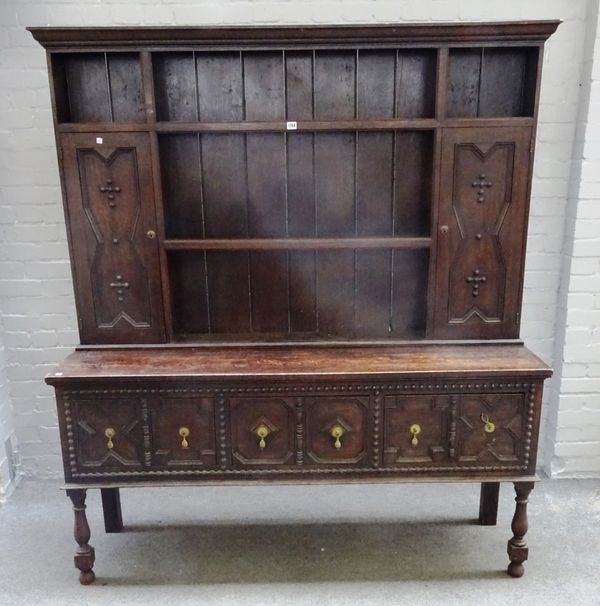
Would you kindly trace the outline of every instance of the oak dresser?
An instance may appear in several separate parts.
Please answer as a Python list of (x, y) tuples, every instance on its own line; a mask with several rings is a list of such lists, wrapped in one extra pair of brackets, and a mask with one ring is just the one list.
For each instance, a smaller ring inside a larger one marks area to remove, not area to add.
[(515, 482), (516, 507), (508, 549), (510, 575), (520, 577), (528, 554), (526, 506), (534, 484), (543, 383), (552, 371), (518, 340), (530, 190), (544, 41), (557, 29), (558, 21), (532, 22), (422, 25), (202, 28), (30, 28), (47, 52), (53, 110), (81, 344), (47, 380), (56, 392), (66, 487), (75, 512), (76, 566), (83, 584), (94, 582), (94, 551), (85, 512), (86, 490), (101, 489), (107, 533), (122, 529), (120, 487), (256, 482), (481, 482), (480, 523), (496, 524), (499, 482)]

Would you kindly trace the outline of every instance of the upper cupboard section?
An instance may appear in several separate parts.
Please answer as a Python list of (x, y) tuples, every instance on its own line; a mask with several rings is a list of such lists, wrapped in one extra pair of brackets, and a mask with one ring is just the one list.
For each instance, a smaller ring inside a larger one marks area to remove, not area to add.
[(157, 120), (162, 121), (200, 121), (205, 122), (331, 120), (414, 118), (429, 118), (434, 117), (437, 51), (433, 49), (411, 49), (407, 50), (361, 50), (176, 52), (154, 53), (153, 58)]

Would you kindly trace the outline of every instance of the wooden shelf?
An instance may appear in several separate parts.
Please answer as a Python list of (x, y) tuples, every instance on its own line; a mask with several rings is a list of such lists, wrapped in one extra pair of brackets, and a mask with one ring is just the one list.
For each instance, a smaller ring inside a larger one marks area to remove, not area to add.
[(149, 124), (102, 122), (62, 123), (57, 126), (59, 132), (89, 132), (112, 131), (154, 131), (159, 133), (222, 132), (310, 132), (325, 131), (329, 132), (352, 131), (426, 130), (437, 128), (441, 124), (435, 119), (390, 119), (386, 120), (305, 120), (296, 122), (296, 128), (288, 128), (287, 121), (247, 121), (225, 122), (187, 122), (165, 121)]
[(311, 250), (334, 249), (427, 248), (431, 247), (431, 237), (391, 237), (389, 238), (298, 238), (260, 239), (256, 238), (246, 239), (169, 239), (164, 241), (163, 245), (166, 250)]

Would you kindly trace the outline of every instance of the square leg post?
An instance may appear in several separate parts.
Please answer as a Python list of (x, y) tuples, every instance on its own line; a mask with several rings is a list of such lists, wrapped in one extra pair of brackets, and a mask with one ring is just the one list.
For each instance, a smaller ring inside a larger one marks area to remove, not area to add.
[(101, 492), (105, 529), (106, 533), (120, 533), (123, 527), (121, 506), (119, 488), (103, 488)]
[(479, 525), (496, 525), (497, 521), (498, 502), (500, 483), (498, 482), (486, 482), (481, 484), (479, 519)]

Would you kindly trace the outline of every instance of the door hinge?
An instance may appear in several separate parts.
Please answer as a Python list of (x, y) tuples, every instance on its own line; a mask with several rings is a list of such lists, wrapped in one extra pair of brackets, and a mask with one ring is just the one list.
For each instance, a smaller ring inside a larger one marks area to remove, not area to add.
[(519, 325), (520, 319), (520, 312), (517, 312), (515, 318), (515, 324), (518, 325)]
[(529, 152), (531, 156), (532, 155), (534, 150), (534, 140), (532, 137), (530, 140), (530, 148)]

